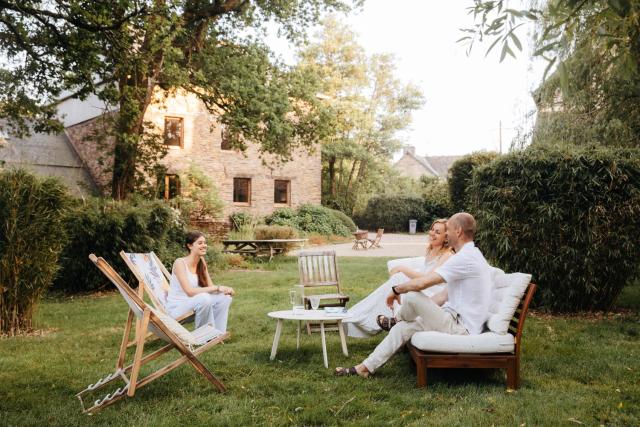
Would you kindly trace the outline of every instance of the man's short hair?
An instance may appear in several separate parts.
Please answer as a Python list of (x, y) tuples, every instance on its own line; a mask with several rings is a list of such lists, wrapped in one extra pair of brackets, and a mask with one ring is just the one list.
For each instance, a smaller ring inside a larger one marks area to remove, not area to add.
[(476, 222), (474, 218), (471, 214), (464, 212), (460, 212), (453, 215), (450, 219), (454, 221), (462, 230), (464, 235), (472, 240), (474, 239), (477, 228)]

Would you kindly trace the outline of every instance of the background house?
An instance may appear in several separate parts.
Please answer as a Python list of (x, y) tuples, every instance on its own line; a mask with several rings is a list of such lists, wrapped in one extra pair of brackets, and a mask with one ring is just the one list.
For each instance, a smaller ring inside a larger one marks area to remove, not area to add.
[[(168, 154), (161, 162), (167, 169), (167, 175), (161, 178), (162, 196), (169, 198), (180, 193), (179, 174), (194, 164), (213, 180), (224, 203), (224, 216), (236, 211), (244, 211), (257, 215), (265, 215), (280, 207), (297, 207), (305, 203), (321, 204), (321, 161), (319, 148), (309, 153), (305, 148), (294, 152), (292, 161), (278, 164), (270, 156), (260, 156), (258, 145), (249, 143), (245, 153), (230, 149), (225, 142), (223, 128), (195, 95), (179, 91), (169, 97), (158, 88), (155, 102), (150, 105), (145, 115), (145, 121), (152, 122), (167, 146)], [(58, 105), (65, 127), (64, 133), (57, 135), (36, 134), (28, 140), (8, 139), (4, 145), (10, 149), (0, 149), (0, 159), (11, 165), (28, 167), (38, 173), (62, 177), (77, 192), (110, 188), (112, 159), (108, 154), (113, 146), (113, 140), (106, 139), (99, 144), (88, 136), (107, 132), (102, 115), (109, 113), (98, 99), (92, 98), (83, 101), (73, 98), (65, 98)]]
[(403, 175), (416, 179), (424, 175), (428, 177), (435, 177), (441, 179), (446, 179), (448, 171), (452, 164), (463, 156), (419, 156), (415, 154), (415, 147), (411, 146), (403, 147), (403, 156), (392, 166)]

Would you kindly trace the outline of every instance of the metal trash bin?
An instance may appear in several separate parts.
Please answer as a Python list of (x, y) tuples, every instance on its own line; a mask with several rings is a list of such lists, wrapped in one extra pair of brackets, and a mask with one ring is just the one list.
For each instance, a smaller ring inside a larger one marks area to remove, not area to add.
[(409, 220), (409, 233), (412, 234), (416, 234), (417, 224), (417, 220), (413, 219)]

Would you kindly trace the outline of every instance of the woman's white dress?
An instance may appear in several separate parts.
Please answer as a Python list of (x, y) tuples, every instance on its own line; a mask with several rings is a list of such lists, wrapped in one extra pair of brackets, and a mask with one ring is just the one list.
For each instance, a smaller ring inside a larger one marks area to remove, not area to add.
[[(389, 317), (396, 315), (386, 305), (385, 300), (391, 291), (391, 287), (398, 285), (410, 280), (404, 273), (396, 273), (390, 277), (388, 281), (383, 284), (362, 300), (349, 309), (348, 312), (350, 317), (343, 320), (348, 336), (358, 338), (369, 337), (376, 334), (381, 330), (376, 320), (378, 315), (383, 315)], [(430, 261), (424, 261), (425, 257), (421, 257), (423, 261), (420, 263), (416, 263), (417, 258), (409, 259), (404, 263), (400, 260), (389, 261), (389, 269), (396, 265), (405, 264), (416, 271), (425, 273), (433, 269), (437, 264), (439, 257)], [(430, 297), (441, 291), (445, 285), (437, 285), (421, 291), (426, 295)], [(396, 304), (395, 309), (399, 308)]]
[[(167, 299), (167, 309), (170, 316), (176, 318), (192, 310), (195, 312), (195, 328), (208, 324), (223, 332), (226, 332), (229, 308), (232, 301), (232, 297), (221, 293), (199, 293), (190, 297), (184, 291), (174, 271), (172, 271), (172, 275), (170, 281), (170, 287)], [(189, 285), (193, 288), (198, 288), (198, 279), (197, 275), (191, 272), (187, 266), (186, 262), (182, 259), (184, 263)]]

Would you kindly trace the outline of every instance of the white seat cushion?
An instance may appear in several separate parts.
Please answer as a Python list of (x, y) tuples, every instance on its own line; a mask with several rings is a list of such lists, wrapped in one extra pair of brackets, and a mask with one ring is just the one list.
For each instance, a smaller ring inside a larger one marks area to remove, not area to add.
[(499, 334), (492, 332), (487, 332), (476, 335), (454, 335), (432, 331), (424, 331), (416, 333), (412, 336), (411, 343), (417, 348), (421, 350), (430, 352), (453, 353), (509, 353), (514, 351), (514, 336), (510, 334)]

